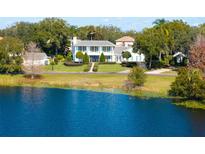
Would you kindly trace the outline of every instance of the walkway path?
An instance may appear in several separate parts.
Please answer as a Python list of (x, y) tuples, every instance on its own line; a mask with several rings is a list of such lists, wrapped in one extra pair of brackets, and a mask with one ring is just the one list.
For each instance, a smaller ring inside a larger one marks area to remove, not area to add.
[(159, 69), (145, 72), (145, 74), (149, 74), (153, 75), (160, 74), (162, 73), (171, 71), (171, 69), (166, 69), (162, 68), (164, 69)]
[(95, 64), (96, 63), (92, 62), (91, 67), (89, 71), (89, 72), (93, 72), (93, 69)]

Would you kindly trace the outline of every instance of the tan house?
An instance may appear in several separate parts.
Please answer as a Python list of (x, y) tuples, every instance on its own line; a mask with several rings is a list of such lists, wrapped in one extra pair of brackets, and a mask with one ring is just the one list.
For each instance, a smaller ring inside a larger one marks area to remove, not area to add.
[(132, 47), (134, 43), (135, 39), (129, 36), (124, 36), (116, 40), (116, 46)]

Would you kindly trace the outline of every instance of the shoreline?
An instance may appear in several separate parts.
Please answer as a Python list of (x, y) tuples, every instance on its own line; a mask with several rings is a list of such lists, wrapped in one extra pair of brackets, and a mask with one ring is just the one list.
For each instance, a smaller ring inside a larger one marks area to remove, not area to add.
[[(127, 79), (127, 75), (107, 74), (100, 75), (98, 74), (80, 74), (82, 75), (76, 74), (52, 75), (46, 74), (48, 75), (43, 75), (43, 77), (39, 79), (28, 79), (20, 75), (0, 75), (0, 87), (23, 87), (46, 88), (50, 88), (82, 90), (87, 90), (97, 92), (102, 92), (127, 95), (143, 99), (160, 98), (170, 99), (174, 99), (175, 97), (168, 96), (167, 92), (170, 88), (170, 84), (174, 81), (175, 77), (155, 76), (149, 76), (144, 86), (137, 90), (127, 91), (123, 88), (123, 84)], [(173, 102), (173, 104), (181, 106), (188, 108), (197, 109), (201, 109), (205, 110), (205, 104), (201, 103), (202, 102), (193, 101), (190, 103), (186, 102), (181, 102), (179, 103)]]

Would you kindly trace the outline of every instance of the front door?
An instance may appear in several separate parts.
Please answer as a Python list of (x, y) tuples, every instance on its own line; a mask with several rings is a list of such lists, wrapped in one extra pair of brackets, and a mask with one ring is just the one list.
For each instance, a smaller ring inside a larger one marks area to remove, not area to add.
[(90, 62), (98, 62), (99, 60), (99, 56), (90, 56)]

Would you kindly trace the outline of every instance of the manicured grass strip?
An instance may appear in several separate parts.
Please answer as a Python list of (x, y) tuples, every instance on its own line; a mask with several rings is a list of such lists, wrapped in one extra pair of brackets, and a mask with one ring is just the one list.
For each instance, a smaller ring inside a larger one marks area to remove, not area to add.
[(131, 68), (123, 67), (119, 64), (99, 64), (98, 67), (98, 72), (118, 72), (128, 70)]
[[(58, 64), (53, 66), (54, 68), (53, 72), (83, 72), (85, 67), (88, 65), (76, 66), (66, 66), (62, 63), (60, 63)], [(52, 65), (46, 65), (48, 66), (44, 66), (43, 69), (45, 71), (52, 72)]]
[[(23, 75), (0, 75), (0, 86), (23, 86), (44, 87), (69, 88), (73, 88), (94, 89), (118, 89), (122, 90), (124, 88), (122, 88), (124, 84), (127, 79), (127, 75), (123, 74), (59, 74), (44, 74), (41, 79), (35, 79), (33, 80), (24, 78)], [(171, 82), (173, 82), (175, 78), (175, 77), (153, 76), (148, 76), (144, 86), (138, 90), (129, 93), (135, 95), (139, 96), (156, 97), (167, 97), (167, 91), (169, 90)]]

